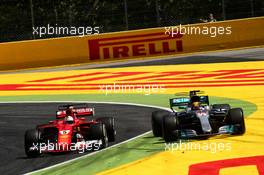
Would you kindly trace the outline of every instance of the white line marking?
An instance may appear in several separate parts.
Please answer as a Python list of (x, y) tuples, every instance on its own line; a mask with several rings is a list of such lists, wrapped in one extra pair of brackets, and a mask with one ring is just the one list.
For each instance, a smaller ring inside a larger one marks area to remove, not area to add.
[[(0, 104), (4, 104), (21, 103), (87, 103), (104, 104), (108, 104), (125, 105), (129, 105), (134, 106), (145, 107), (161, 109), (171, 111), (171, 109), (163, 107), (151, 105), (147, 105), (134, 103), (130, 103), (114, 102), (105, 102), (87, 101), (7, 101), (5, 102), (0, 102)], [(25, 175), (29, 175), (50, 169), (75, 161), (89, 157), (103, 151), (105, 151), (118, 146), (124, 144), (128, 142), (136, 139), (150, 133), (152, 131), (149, 131), (142, 134), (119, 143), (106, 148), (102, 150), (97, 151), (92, 153), (81, 156), (73, 159), (62, 162), (51, 166), (34, 171), (25, 174)]]

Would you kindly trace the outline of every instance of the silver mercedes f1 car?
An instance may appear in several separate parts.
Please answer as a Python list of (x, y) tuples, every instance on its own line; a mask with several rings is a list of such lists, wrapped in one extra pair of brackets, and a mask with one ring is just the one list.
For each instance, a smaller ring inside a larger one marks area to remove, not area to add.
[(159, 137), (163, 137), (166, 142), (176, 141), (179, 139), (186, 139), (197, 138), (204, 139), (212, 136), (221, 134), (240, 135), (244, 134), (246, 129), (245, 128), (244, 116), (242, 108), (231, 108), (229, 104), (209, 104), (209, 97), (206, 95), (199, 95), (202, 93), (198, 90), (193, 90), (195, 91), (190, 91), (188, 96), (183, 96), (171, 99), (170, 100), (170, 107), (172, 111), (156, 111), (152, 113), (152, 129), (154, 136)]

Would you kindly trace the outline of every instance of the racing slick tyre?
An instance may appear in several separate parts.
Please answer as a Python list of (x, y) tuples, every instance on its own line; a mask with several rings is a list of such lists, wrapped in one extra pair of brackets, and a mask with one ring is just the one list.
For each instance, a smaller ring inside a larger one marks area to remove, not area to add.
[(107, 131), (108, 141), (110, 142), (114, 142), (115, 140), (116, 133), (115, 126), (115, 119), (112, 117), (104, 117), (96, 119), (96, 121), (101, 122), (105, 125)]
[[(27, 156), (32, 158), (35, 157), (39, 157), (37, 156), (41, 155), (38, 145), (40, 140), (40, 132), (36, 129), (30, 129), (32, 130), (27, 130), (25, 133), (24, 140), (24, 144), (25, 152)], [(33, 147), (35, 146), (33, 145), (38, 146), (32, 150), (29, 148)]]
[[(213, 132), (216, 133), (219, 131), (219, 127), (223, 126), (222, 125), (223, 120), (224, 120), (228, 113), (228, 112), (231, 108), (229, 104), (213, 104), (212, 107), (213, 115), (210, 116), (210, 124)], [(216, 111), (218, 112), (215, 112)]]
[(163, 118), (164, 116), (169, 114), (169, 112), (167, 111), (156, 111), (152, 112), (151, 122), (152, 124), (152, 131), (154, 136), (157, 137), (162, 137), (162, 126)]
[(240, 135), (244, 134), (246, 130), (245, 125), (243, 111), (241, 108), (232, 108), (234, 109), (230, 109), (227, 116), (227, 120), (228, 124), (233, 125), (234, 125), (235, 128), (234, 131), (233, 135)]
[(171, 115), (167, 115), (163, 117), (162, 130), (162, 134), (165, 141), (165, 142), (169, 142), (176, 141), (178, 140), (180, 135), (180, 131), (176, 129), (178, 129), (178, 120), (176, 116), (169, 114)]
[(230, 105), (228, 104), (213, 104), (212, 107), (214, 109), (223, 109), (227, 110), (227, 111), (231, 109)]
[[(107, 131), (105, 125), (106, 124), (101, 123), (97, 123), (92, 125), (91, 125), (90, 129), (91, 137), (92, 140), (101, 140), (102, 143), (101, 144), (98, 149), (96, 150), (101, 149), (108, 147), (108, 142)], [(94, 149), (96, 149), (95, 147)]]

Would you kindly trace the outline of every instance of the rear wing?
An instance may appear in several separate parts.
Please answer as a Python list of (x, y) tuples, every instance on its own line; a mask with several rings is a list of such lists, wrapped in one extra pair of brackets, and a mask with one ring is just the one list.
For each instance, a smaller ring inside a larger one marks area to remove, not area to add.
[(190, 99), (186, 97), (179, 97), (181, 98), (176, 98), (170, 99), (170, 107), (173, 111), (173, 107), (185, 107), (189, 105), (190, 101)]
[(74, 109), (87, 108), (89, 108), (89, 105), (86, 103), (80, 103), (76, 104), (72, 104), (60, 105), (58, 106), (58, 110), (66, 110), (71, 107)]
[[(181, 109), (186, 107), (191, 104), (191, 99), (187, 97), (179, 97), (181, 98), (176, 98), (170, 99), (170, 107), (173, 111), (174, 106), (175, 107), (181, 108)], [(209, 97), (207, 96), (199, 96), (199, 100), (202, 106), (203, 105), (209, 105)]]
[(63, 105), (59, 106), (57, 111), (56, 112), (56, 118), (58, 119), (66, 117), (66, 110), (70, 108), (71, 107), (72, 107), (72, 111), (76, 114), (76, 117), (80, 117), (93, 116), (95, 115), (95, 111), (94, 108), (92, 108), (88, 107), (88, 104), (84, 104), (86, 103), (82, 104), (73, 104)]

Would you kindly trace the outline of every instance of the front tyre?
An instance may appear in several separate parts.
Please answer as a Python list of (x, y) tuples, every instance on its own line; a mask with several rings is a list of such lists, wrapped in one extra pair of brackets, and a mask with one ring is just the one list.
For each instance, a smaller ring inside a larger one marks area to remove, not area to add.
[(240, 108), (232, 108), (234, 109), (230, 109), (228, 112), (227, 120), (228, 124), (233, 125), (234, 125), (235, 128), (234, 131), (233, 135), (240, 135), (244, 134), (246, 130), (245, 125), (243, 110)]
[(156, 111), (152, 112), (151, 122), (152, 124), (152, 131), (154, 136), (157, 137), (162, 137), (162, 126), (163, 118), (164, 116), (169, 114), (169, 112), (167, 111)]
[(106, 124), (101, 123), (97, 123), (92, 125), (91, 125), (90, 129), (91, 135), (91, 140), (100, 140), (101, 142), (100, 146), (99, 146), (96, 148), (93, 149), (97, 150), (102, 149), (108, 147), (108, 142), (107, 131), (105, 125)]
[(172, 115), (167, 115), (163, 117), (162, 134), (165, 141), (165, 142), (169, 142), (176, 141), (180, 138), (180, 131), (178, 130), (179, 126), (178, 128), (179, 123), (178, 125), (178, 120), (176, 116)]
[(112, 117), (101, 117), (103, 118), (99, 118), (95, 120), (102, 123), (105, 125), (107, 132), (108, 141), (110, 142), (114, 142), (115, 140), (116, 135), (115, 124), (115, 119)]
[(40, 139), (40, 132), (36, 129), (30, 129), (32, 130), (28, 130), (25, 132), (24, 139), (24, 146), (26, 155), (31, 158), (37, 157), (41, 155), (39, 148), (39, 144), (38, 146)]

